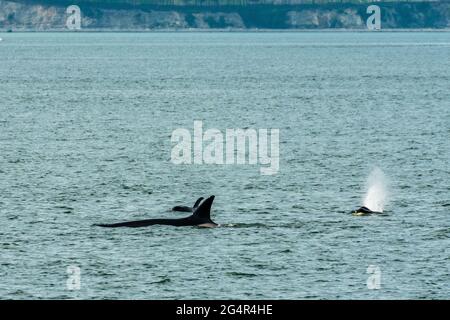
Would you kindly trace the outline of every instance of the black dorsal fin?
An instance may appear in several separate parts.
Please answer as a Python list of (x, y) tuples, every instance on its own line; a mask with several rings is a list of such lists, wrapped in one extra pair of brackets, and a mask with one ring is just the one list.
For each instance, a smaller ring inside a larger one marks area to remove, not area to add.
[(193, 207), (193, 209), (197, 208), (202, 200), (205, 198), (201, 197), (199, 198), (198, 198)]
[(214, 200), (215, 196), (210, 196), (210, 197), (203, 201), (198, 208), (196, 208), (193, 214), (193, 215), (203, 219), (209, 219), (210, 221), (210, 213), (212, 204)]

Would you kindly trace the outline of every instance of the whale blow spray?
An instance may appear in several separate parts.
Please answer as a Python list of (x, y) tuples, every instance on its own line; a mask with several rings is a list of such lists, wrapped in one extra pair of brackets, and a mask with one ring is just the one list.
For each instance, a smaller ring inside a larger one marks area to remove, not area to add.
[(366, 185), (366, 194), (364, 200), (364, 206), (368, 208), (373, 211), (379, 212), (383, 212), (387, 199), (388, 194), (387, 189), (387, 179), (385, 175), (382, 170), (378, 168), (374, 168), (370, 174), (367, 180)]

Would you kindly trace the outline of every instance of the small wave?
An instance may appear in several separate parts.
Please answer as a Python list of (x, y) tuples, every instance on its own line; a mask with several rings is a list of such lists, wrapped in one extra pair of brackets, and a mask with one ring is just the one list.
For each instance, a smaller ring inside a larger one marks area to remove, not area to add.
[(64, 212), (62, 213), (70, 214), (68, 213), (72, 213), (74, 212), (74, 208), (62, 205), (63, 206), (58, 206), (54, 207), (57, 209), (60, 209)]
[(219, 225), (222, 227), (235, 228), (267, 228), (268, 226), (264, 224), (260, 223), (240, 223), (238, 224), (223, 224)]
[(251, 273), (235, 272), (227, 272), (226, 275), (238, 277), (258, 277), (258, 275), (256, 274)]
[(142, 185), (143, 184), (136, 185), (132, 185), (122, 184), (121, 186), (124, 190), (128, 190), (136, 192), (140, 192), (144, 194), (153, 194), (153, 190), (149, 189), (148, 186)]
[(263, 228), (267, 229), (272, 228), (287, 228), (292, 229), (301, 228), (305, 226), (305, 223), (301, 222), (294, 221), (290, 223), (281, 223), (283, 224), (275, 223), (266, 224), (262, 223), (246, 223), (224, 224), (220, 224), (220, 227), (231, 228)]
[(435, 231), (434, 233), (431, 237), (431, 239), (441, 240), (448, 239), (450, 238), (450, 228), (446, 228)]
[(152, 284), (160, 284), (169, 283), (171, 282), (170, 278), (166, 278), (153, 282), (150, 283)]

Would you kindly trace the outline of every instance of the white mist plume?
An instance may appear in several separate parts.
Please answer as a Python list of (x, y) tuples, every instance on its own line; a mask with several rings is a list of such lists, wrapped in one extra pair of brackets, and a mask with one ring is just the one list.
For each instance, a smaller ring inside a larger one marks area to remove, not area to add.
[(376, 167), (372, 171), (369, 176), (367, 180), (366, 187), (366, 194), (364, 200), (364, 206), (368, 208), (373, 211), (379, 212), (383, 212), (387, 199), (388, 194), (387, 189), (387, 179), (385, 175), (382, 170)]

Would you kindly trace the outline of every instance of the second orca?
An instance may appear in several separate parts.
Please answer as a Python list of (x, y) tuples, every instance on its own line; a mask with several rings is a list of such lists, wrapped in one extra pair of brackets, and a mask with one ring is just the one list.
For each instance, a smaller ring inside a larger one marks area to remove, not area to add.
[(368, 208), (364, 206), (361, 207), (357, 209), (352, 211), (352, 215), (359, 216), (375, 214), (382, 214), (382, 212), (379, 212), (373, 211)]
[(203, 197), (199, 197), (195, 203), (194, 203), (193, 207), (183, 206), (176, 206), (172, 208), (172, 211), (187, 212), (194, 212), (195, 210), (199, 205), (204, 198)]

